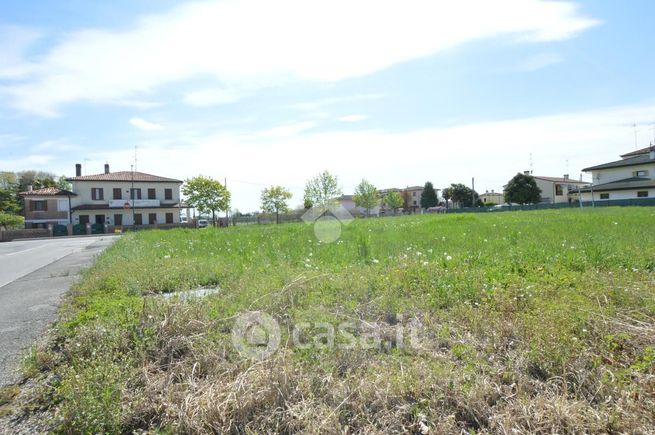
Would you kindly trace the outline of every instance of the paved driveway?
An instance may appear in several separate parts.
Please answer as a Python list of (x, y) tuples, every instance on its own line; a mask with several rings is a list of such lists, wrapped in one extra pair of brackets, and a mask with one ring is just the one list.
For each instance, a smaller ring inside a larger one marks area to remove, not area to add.
[(21, 241), (0, 243), (0, 387), (20, 380), (19, 366), (23, 354), (56, 318), (58, 305), (62, 296), (70, 287), (82, 268), (89, 266), (93, 261), (94, 257), (116, 240), (117, 236), (102, 236)]

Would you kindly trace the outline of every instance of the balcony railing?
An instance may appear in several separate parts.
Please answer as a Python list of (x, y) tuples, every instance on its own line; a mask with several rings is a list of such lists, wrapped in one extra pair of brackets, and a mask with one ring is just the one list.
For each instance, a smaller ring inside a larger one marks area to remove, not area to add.
[(156, 200), (138, 199), (134, 200), (128, 199), (121, 200), (109, 200), (109, 208), (129, 208), (133, 206), (136, 208), (155, 207), (160, 207), (160, 200), (154, 199)]

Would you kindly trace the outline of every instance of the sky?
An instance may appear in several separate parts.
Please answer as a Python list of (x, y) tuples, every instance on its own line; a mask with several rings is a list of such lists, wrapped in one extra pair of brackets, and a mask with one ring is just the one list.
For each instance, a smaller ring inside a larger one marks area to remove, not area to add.
[(602, 0), (568, 1), (520, 0), (349, 0), (220, 0), (216, 1), (116, 0), (109, 2), (81, 0), (0, 0), (0, 170), (38, 169), (72, 177), (75, 163), (83, 163), (85, 174), (101, 173), (106, 162), (113, 171), (128, 170), (136, 162), (137, 171), (181, 179), (201, 174), (225, 181), (232, 194), (232, 209), (257, 211), (262, 188), (282, 184), (293, 192), (292, 207), (301, 204), (304, 182), (326, 169), (337, 177), (344, 193), (350, 194), (363, 178), (382, 188), (422, 185), (429, 180), (439, 189), (454, 183), (474, 184), (478, 192), (498, 190), (517, 172), (532, 169), (535, 175), (591, 179), (581, 168), (618, 159), (619, 154), (649, 145), (655, 136), (654, 35), (652, 31), (655, 3), (651, 0)]

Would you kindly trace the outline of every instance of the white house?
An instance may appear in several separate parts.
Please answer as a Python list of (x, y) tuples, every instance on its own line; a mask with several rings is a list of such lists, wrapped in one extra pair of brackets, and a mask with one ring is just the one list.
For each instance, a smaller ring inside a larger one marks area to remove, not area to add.
[[(353, 216), (366, 216), (366, 208), (356, 206), (352, 195), (343, 195), (337, 199), (338, 203), (342, 206)], [(370, 216), (379, 216), (380, 212), (380, 206), (377, 206), (370, 210)]]
[(179, 180), (133, 171), (111, 172), (107, 163), (103, 174), (81, 176), (81, 164), (76, 164), (76, 176), (67, 179), (72, 185), (72, 191), (74, 195), (70, 197), (71, 223), (76, 224), (99, 223), (116, 226), (133, 225), (177, 224), (180, 220), (180, 186), (183, 182)]
[(582, 201), (603, 200), (622, 200), (650, 198), (655, 197), (655, 181), (653, 177), (655, 173), (655, 148), (651, 143), (651, 146), (622, 155), (620, 160), (594, 166), (583, 169), (584, 172), (591, 172), (593, 182), (592, 186), (581, 189)]
[(572, 202), (578, 199), (578, 192), (589, 183), (587, 183), (580, 180), (571, 179), (567, 173), (562, 177), (533, 176), (537, 185), (541, 190), (542, 203), (550, 203), (552, 204)]

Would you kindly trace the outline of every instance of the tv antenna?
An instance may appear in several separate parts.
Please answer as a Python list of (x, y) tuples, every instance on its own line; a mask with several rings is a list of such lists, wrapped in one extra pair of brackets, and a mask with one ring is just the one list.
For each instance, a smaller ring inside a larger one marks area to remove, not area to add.
[(134, 147), (134, 171), (138, 170), (137, 169), (137, 151), (138, 147), (136, 144)]
[(639, 149), (638, 148), (638, 137), (637, 133), (640, 131), (637, 128), (637, 122), (633, 123), (634, 134), (635, 146), (635, 150)]
[(530, 175), (534, 174), (533, 173), (533, 157), (531, 152), (529, 155), (530, 172)]

